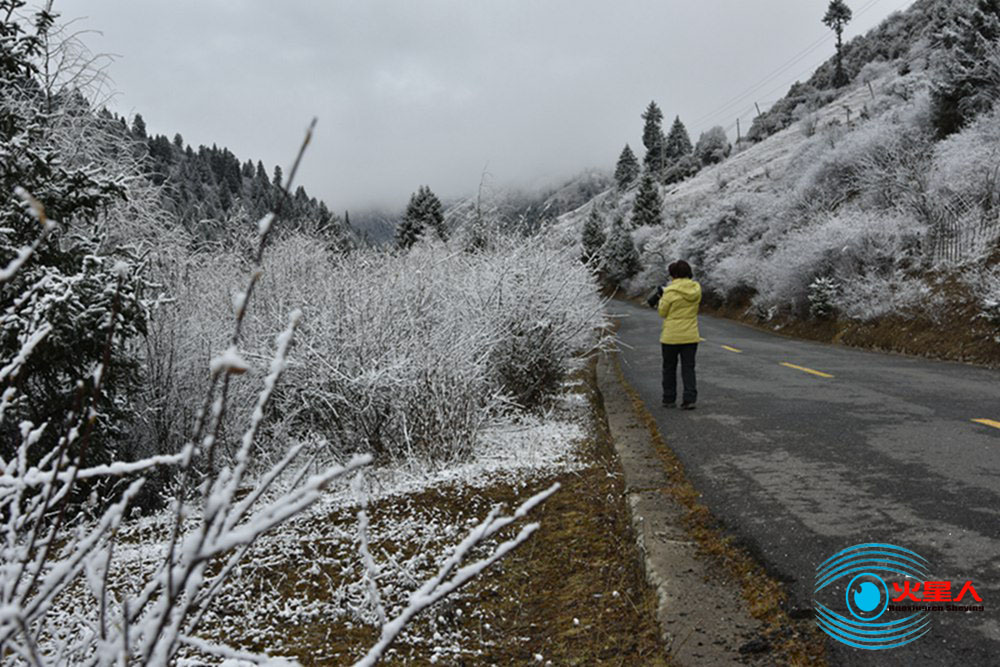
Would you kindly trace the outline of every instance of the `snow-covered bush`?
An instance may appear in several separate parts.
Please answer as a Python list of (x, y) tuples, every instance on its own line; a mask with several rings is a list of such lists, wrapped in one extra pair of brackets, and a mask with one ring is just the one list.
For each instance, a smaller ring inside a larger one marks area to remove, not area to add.
[(971, 283), (980, 305), (980, 316), (990, 322), (1000, 325), (1000, 265), (995, 265), (990, 269), (985, 269), (965, 278)]
[[(802, 316), (808, 315), (810, 286), (816, 278), (821, 276), (837, 280), (843, 293), (850, 292), (853, 285), (862, 283), (892, 285), (901, 263), (906, 262), (908, 252), (919, 245), (918, 233), (909, 219), (903, 216), (878, 215), (864, 210), (846, 208), (838, 213), (826, 216), (817, 224), (792, 230), (782, 237), (771, 254), (758, 258), (755, 305), (765, 308), (774, 306)], [(864, 311), (854, 301), (848, 306), (834, 299), (833, 305), (851, 314)], [(879, 295), (866, 293), (870, 297), (891, 303), (892, 294)], [(880, 276), (892, 280), (880, 282), (874, 279)]]
[[(278, 392), (267, 426), (276, 435), (321, 435), (336, 455), (365, 450), (387, 458), (427, 457), (447, 462), (464, 455), (485, 423), (512, 405), (533, 407), (556, 389), (574, 355), (594, 344), (593, 329), (599, 325), (600, 305), (593, 276), (571, 248), (556, 251), (520, 238), (496, 237), (477, 253), (465, 252), (460, 243), (419, 243), (405, 255), (361, 250), (345, 257), (331, 255), (306, 238), (291, 236), (276, 242), (266, 255), (268, 270), (261, 278), (244, 326), (250, 360), (263, 359), (268, 332), (289, 308), (301, 308), (306, 316), (297, 338), (298, 360), (289, 371), (294, 379)], [(174, 339), (155, 343), (178, 358), (205, 359), (202, 351), (224, 340), (224, 323), (238, 282), (240, 259), (222, 256), (194, 261), (183, 267), (182, 298), (163, 306), (173, 324), (158, 328), (155, 316), (151, 331)], [(246, 418), (252, 404), (247, 388), (262, 372), (254, 362), (246, 374), (234, 380), (233, 425)], [(188, 387), (204, 379), (197, 361), (186, 361), (177, 369), (172, 414), (182, 413), (181, 398)], [(182, 321), (185, 328), (181, 337), (176, 332)]]
[(926, 114), (926, 98), (921, 99), (905, 112), (893, 111), (866, 122), (831, 145), (825, 145), (824, 136), (818, 135), (809, 141), (794, 160), (791, 173), (801, 173), (793, 197), (803, 217), (835, 210), (842, 205), (856, 199), (868, 206), (884, 210), (900, 207), (919, 213), (925, 213), (927, 185), (926, 176), (932, 151), (932, 137), (928, 124), (920, 122), (920, 114)]
[(809, 286), (808, 295), (810, 315), (819, 319), (825, 319), (831, 317), (834, 312), (834, 308), (833, 303), (836, 298), (839, 287), (838, 283), (834, 279), (823, 276), (818, 276)]
[(732, 149), (725, 130), (720, 126), (716, 126), (701, 134), (695, 147), (694, 154), (703, 166), (720, 163), (728, 157)]
[(933, 197), (937, 205), (937, 219), (935, 258), (951, 263), (980, 258), (989, 253), (1000, 237), (1000, 134), (1000, 110), (995, 110), (980, 117), (960, 132), (939, 143), (935, 149), (933, 167), (930, 175)]
[(848, 318), (864, 321), (869, 321), (889, 315), (907, 317), (919, 310), (927, 311), (939, 301), (933, 296), (927, 283), (919, 277), (900, 270), (888, 272), (877, 272), (861, 271), (853, 279), (842, 282), (833, 303), (839, 313)]

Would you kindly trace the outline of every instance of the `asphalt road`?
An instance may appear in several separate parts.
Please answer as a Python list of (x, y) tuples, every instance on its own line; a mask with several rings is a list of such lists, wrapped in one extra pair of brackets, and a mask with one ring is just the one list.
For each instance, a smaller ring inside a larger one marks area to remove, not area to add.
[[(684, 463), (688, 475), (715, 516), (788, 587), (793, 613), (812, 616), (816, 566), (840, 550), (861, 543), (887, 543), (907, 548), (929, 560), (934, 578), (954, 582), (953, 597), (968, 579), (982, 599), (983, 612), (932, 612), (928, 633), (904, 647), (878, 651), (858, 649), (827, 640), (834, 665), (1000, 665), (1000, 372), (952, 363), (937, 362), (785, 338), (722, 319), (701, 315), (697, 366), (699, 397), (696, 411), (662, 408), (660, 390), (659, 316), (650, 309), (615, 301), (610, 308), (619, 318), (624, 374), (656, 417), (664, 438)], [(959, 604), (976, 604), (968, 594)]]

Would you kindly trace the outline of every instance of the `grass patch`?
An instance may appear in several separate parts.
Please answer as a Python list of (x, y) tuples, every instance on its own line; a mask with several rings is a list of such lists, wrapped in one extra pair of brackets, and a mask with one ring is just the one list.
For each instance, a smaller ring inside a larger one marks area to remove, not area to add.
[[(577, 445), (580, 464), (571, 471), (515, 482), (500, 481), (477, 488), (452, 484), (373, 502), (368, 509), (372, 527), (372, 551), (378, 564), (400, 572), (383, 591), (391, 613), (430, 572), (443, 550), (456, 542), (497, 503), (511, 511), (519, 502), (559, 480), (563, 488), (527, 517), (542, 526), (528, 542), (456, 594), (421, 614), (390, 650), (384, 664), (450, 664), (669, 665), (655, 617), (656, 595), (646, 582), (624, 495), (623, 475), (613, 449), (596, 384), (596, 359), (572, 378), (590, 417), (586, 437)], [(345, 586), (362, 578), (356, 557), (354, 510), (338, 510), (323, 516), (313, 516), (295, 527), (295, 536), (262, 546), (239, 580), (244, 583), (207, 621), (200, 634), (207, 639), (221, 640), (235, 647), (294, 657), (305, 665), (351, 664), (377, 639), (373, 625), (362, 621), (365, 598)], [(269, 622), (255, 601), (294, 607)], [(361, 612), (333, 617), (322, 610), (355, 606)], [(507, 539), (521, 526), (517, 525), (495, 541)]]
[(763, 566), (735, 544), (732, 537), (724, 535), (709, 509), (700, 502), (700, 495), (687, 478), (682, 464), (663, 439), (655, 420), (646, 407), (638, 393), (627, 383), (621, 369), (620, 359), (615, 357), (615, 371), (624, 390), (632, 402), (637, 417), (647, 427), (655, 449), (670, 479), (670, 486), (662, 490), (685, 509), (684, 528), (696, 542), (700, 551), (724, 568), (739, 584), (750, 615), (762, 623), (762, 635), (771, 647), (771, 654), (776, 664), (821, 666), (827, 664), (824, 645), (824, 636), (811, 621), (792, 619), (787, 612), (788, 600), (787, 593), (779, 582), (768, 575)]

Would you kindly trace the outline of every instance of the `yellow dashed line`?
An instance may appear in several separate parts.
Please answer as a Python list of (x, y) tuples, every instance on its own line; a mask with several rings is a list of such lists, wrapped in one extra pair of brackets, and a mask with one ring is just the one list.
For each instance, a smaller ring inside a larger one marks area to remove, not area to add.
[(720, 346), (726, 350), (736, 353), (742, 353), (742, 350), (730, 346), (724, 345)]
[(1000, 422), (992, 420), (986, 419), (972, 419), (973, 422), (981, 424), (995, 428), (1000, 429)]
[(780, 365), (797, 370), (825, 378), (833, 378), (834, 376), (830, 374), (825, 373), (804, 367), (784, 362), (782, 361)]

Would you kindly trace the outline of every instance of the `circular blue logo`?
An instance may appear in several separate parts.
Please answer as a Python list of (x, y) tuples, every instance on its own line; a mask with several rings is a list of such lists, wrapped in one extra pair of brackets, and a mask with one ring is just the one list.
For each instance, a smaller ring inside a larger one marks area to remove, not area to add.
[[(903, 579), (921, 582), (932, 580), (928, 561), (913, 551), (888, 543), (862, 543), (843, 549), (821, 563), (816, 569), (814, 595), (814, 606), (817, 624), (822, 631), (837, 641), (852, 647), (869, 650), (886, 650), (906, 645), (928, 633), (930, 624), (930, 612), (918, 605), (912, 607), (908, 605), (893, 606), (885, 576), (893, 582)], [(847, 581), (846, 592), (842, 593), (840, 587)]]
[(880, 576), (867, 572), (856, 575), (850, 582), (847, 588), (846, 595), (847, 608), (854, 617), (862, 621), (870, 621), (878, 618), (887, 610), (889, 599), (888, 587), (885, 582)]

